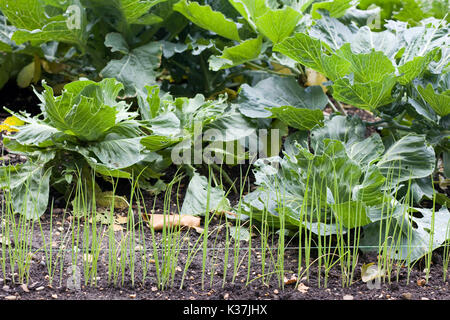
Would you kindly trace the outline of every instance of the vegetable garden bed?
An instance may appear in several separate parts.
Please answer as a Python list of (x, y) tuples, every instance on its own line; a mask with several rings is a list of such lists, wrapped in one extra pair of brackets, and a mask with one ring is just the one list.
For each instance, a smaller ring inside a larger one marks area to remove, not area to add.
[[(164, 237), (171, 239), (169, 235), (158, 232), (153, 235), (146, 227), (135, 227), (135, 233), (143, 232), (143, 237), (136, 234), (134, 251), (135, 255), (133, 263), (123, 257), (130, 251), (122, 251), (121, 245), (131, 246), (125, 235), (131, 235), (129, 226), (124, 225), (114, 230), (115, 254), (111, 253), (109, 226), (99, 224), (96, 228), (83, 220), (75, 222), (65, 207), (53, 207), (53, 214), (46, 214), (34, 226), (34, 232), (21, 244), (13, 240), (5, 250), (7, 257), (11, 253), (30, 257), (28, 265), (16, 266), (14, 277), (8, 275), (2, 279), (3, 290), (0, 294), (4, 299), (37, 300), (111, 300), (233, 300), (306, 300), (315, 299), (338, 300), (346, 299), (369, 300), (446, 300), (450, 297), (448, 282), (443, 279), (443, 250), (435, 251), (432, 256), (430, 272), (425, 271), (426, 262), (423, 258), (408, 271), (407, 266), (395, 267), (392, 275), (379, 282), (379, 287), (371, 287), (361, 280), (361, 266), (379, 260), (375, 253), (360, 254), (351, 286), (342, 285), (347, 281), (338, 267), (331, 268), (326, 280), (323, 266), (318, 276), (318, 249), (311, 249), (311, 268), (298, 272), (299, 242), (297, 237), (286, 237), (284, 253), (280, 256), (279, 237), (275, 235), (265, 238), (255, 227), (251, 243), (247, 241), (235, 242), (229, 237), (223, 218), (213, 218), (209, 226), (210, 234), (207, 244), (206, 265), (203, 261), (203, 242), (196, 243), (200, 236), (197, 230), (184, 230), (178, 235), (175, 229), (173, 233), (182, 244), (179, 249), (175, 241), (166, 248), (175, 251), (164, 257), (160, 255), (160, 269), (164, 268), (164, 258), (172, 260), (166, 260), (165, 270), (157, 270), (152, 243), (157, 243), (162, 247)], [(155, 212), (159, 213), (164, 206), (164, 200), (161, 196), (156, 200)], [(93, 229), (102, 238), (101, 243), (92, 243)], [(158, 280), (166, 274), (166, 287), (160, 287)], [(280, 259), (283, 259), (283, 278), (279, 277)], [(111, 256), (116, 258), (116, 272), (112, 267)], [(118, 210), (117, 217), (128, 215), (122, 210)], [(296, 288), (296, 282), (299, 278), (303, 284)], [(73, 265), (77, 265), (76, 274), (72, 273)], [(142, 258), (146, 252), (147, 266)], [(74, 256), (73, 247), (80, 249)], [(138, 221), (140, 217), (134, 212), (134, 218)], [(146, 202), (150, 204), (154, 201), (149, 197)], [(197, 251), (197, 255), (192, 259), (192, 253)], [(87, 233), (91, 241), (85, 241)], [(189, 265), (185, 272), (187, 260)], [(176, 197), (174, 190), (171, 196)], [(17, 219), (17, 227), (21, 226)]]
[(0, 265), (0, 298), (7, 300), (46, 299), (146, 299), (195, 300), (203, 299), (292, 300), (315, 299), (449, 299), (450, 223), (449, 200), (450, 152), (448, 120), (450, 116), (448, 1), (299, 1), (247, 1), (225, 0), (209, 1), (135, 0), (99, 1), (8, 0), (0, 2), (2, 32), (0, 39), (2, 123)]

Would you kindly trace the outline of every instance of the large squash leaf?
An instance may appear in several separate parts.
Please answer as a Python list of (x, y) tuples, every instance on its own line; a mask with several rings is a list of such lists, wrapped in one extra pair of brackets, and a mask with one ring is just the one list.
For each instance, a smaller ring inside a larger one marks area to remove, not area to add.
[[(75, 19), (79, 19), (74, 27), (70, 27), (68, 19), (63, 13), (50, 16), (46, 11), (44, 1), (34, 0), (21, 0), (13, 1), (7, 0), (0, 3), (0, 8), (2, 12), (7, 18), (17, 29), (11, 38), (15, 43), (20, 44), (30, 41), (39, 43), (51, 41), (60, 41), (80, 45), (82, 48), (87, 39), (86, 24), (86, 19), (84, 10), (78, 1), (74, 2), (79, 10)], [(69, 5), (67, 4), (61, 8), (64, 10), (68, 9)]]
[[(398, 215), (388, 222), (384, 221), (376, 222), (365, 227), (363, 236), (361, 239), (360, 244), (363, 251), (374, 251), (379, 247), (386, 246), (389, 255), (393, 258), (405, 261), (415, 261), (431, 251), (439, 247), (448, 239), (450, 224), (450, 213), (446, 207), (442, 207), (439, 211), (434, 211), (430, 209), (420, 208), (414, 208), (414, 211), (421, 214), (420, 218), (414, 216), (404, 209), (402, 214)], [(386, 240), (385, 244), (379, 244), (380, 236), (383, 241)], [(374, 247), (371, 250), (366, 247)]]
[[(124, 84), (125, 89), (124, 96), (129, 97), (135, 96), (137, 90), (142, 90), (146, 87), (156, 83), (156, 69), (160, 66), (162, 53), (162, 45), (157, 42), (150, 42), (150, 43), (126, 52), (126, 53), (120, 60), (112, 60), (101, 70), (100, 75), (105, 78), (115, 78), (119, 81)], [(105, 44), (110, 46), (117, 51), (125, 51), (127, 48), (123, 46), (118, 47), (117, 43), (106, 42)], [(116, 40), (123, 44), (124, 41)]]
[(0, 168), (0, 185), (5, 190), (9, 190), (5, 194), (6, 197), (10, 197), (14, 212), (22, 214), (28, 219), (37, 219), (46, 211), (48, 202), (49, 192), (49, 182), (52, 170), (46, 167), (46, 162), (51, 160), (53, 154), (49, 153), (45, 160), (41, 162), (21, 164), (14, 167), (8, 166), (4, 166)]
[(230, 209), (228, 200), (225, 196), (225, 192), (220, 188), (211, 186), (205, 177), (196, 173), (191, 179), (184, 199), (180, 214), (197, 215), (204, 216), (207, 212), (207, 210), (211, 211), (221, 211)]
[(314, 110), (323, 110), (327, 104), (328, 100), (321, 87), (316, 86), (305, 88), (300, 87), (294, 79), (277, 77), (270, 77), (259, 82), (253, 88), (246, 84), (242, 85), (239, 94), (238, 102), (240, 111), (246, 116), (252, 118), (265, 118), (272, 115), (271, 108), (289, 106), (299, 108)]
[(231, 20), (227, 18), (220, 12), (215, 11), (208, 5), (203, 6), (196, 2), (189, 2), (186, 0), (182, 0), (175, 4), (173, 8), (174, 10), (179, 12), (195, 24), (202, 28), (213, 31), (215, 33), (223, 37), (233, 40), (239, 41), (240, 39), (237, 24)]
[(260, 55), (262, 47), (262, 39), (263, 38), (259, 37), (255, 39), (249, 39), (243, 42), (238, 45), (231, 47), (226, 47), (223, 51), (222, 56), (212, 56), (209, 60), (209, 65), (211, 70), (216, 71), (222, 69), (233, 67), (255, 59)]
[(435, 167), (435, 153), (433, 148), (426, 143), (425, 136), (420, 136), (411, 134), (402, 138), (395, 143), (388, 149), (380, 160), (377, 165), (383, 175), (387, 177), (389, 176), (393, 185), (411, 179), (422, 178), (431, 175)]
[(275, 44), (280, 42), (290, 35), (294, 30), (302, 15), (292, 8), (290, 7), (286, 7), (282, 9), (274, 10), (268, 9), (265, 13), (256, 19), (256, 26), (259, 32), (268, 38)]

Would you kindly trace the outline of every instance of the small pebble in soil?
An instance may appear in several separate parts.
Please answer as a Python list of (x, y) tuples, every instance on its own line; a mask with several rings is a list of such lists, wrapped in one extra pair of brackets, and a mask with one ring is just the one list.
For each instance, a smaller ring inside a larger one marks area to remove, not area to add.
[(8, 300), (17, 300), (18, 298), (18, 296), (10, 295), (12, 296), (7, 296), (3, 299)]
[(57, 299), (58, 298), (57, 294), (54, 294), (50, 296), (54, 299)]
[(352, 300), (355, 298), (351, 295), (344, 295), (343, 298), (343, 300)]
[(136, 297), (136, 294), (130, 294), (129, 297), (133, 299), (137, 298)]
[(411, 300), (412, 298), (412, 294), (408, 292), (407, 293), (403, 293), (402, 296), (403, 299), (407, 300)]
[(2, 289), (3, 291), (8, 292), (9, 292), (10, 288), (8, 285), (4, 285)]
[(35, 289), (37, 291), (41, 291), (45, 289), (45, 287), (43, 286), (41, 286)]
[(154, 286), (154, 287), (151, 288), (151, 291), (155, 292), (156, 290), (157, 292), (158, 288)]
[(279, 292), (276, 288), (273, 292), (275, 294), (279, 294)]
[(28, 293), (29, 291), (29, 290), (26, 284), (23, 284), (20, 286), (23, 291)]
[(422, 297), (421, 300), (430, 300), (430, 299), (426, 297)]
[(426, 280), (424, 279), (418, 279), (417, 281), (417, 285), (422, 287), (425, 286), (426, 282)]
[(222, 297), (226, 300), (228, 300), (229, 296), (229, 294), (227, 293)]

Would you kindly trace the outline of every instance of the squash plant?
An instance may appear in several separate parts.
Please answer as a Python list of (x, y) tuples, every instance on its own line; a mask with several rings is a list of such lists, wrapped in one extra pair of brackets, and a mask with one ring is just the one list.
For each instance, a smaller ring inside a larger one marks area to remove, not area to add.
[[(4, 146), (10, 151), (27, 156), (27, 163), (1, 167), (1, 176), (2, 188), (10, 188), (15, 211), (24, 213), (29, 218), (35, 218), (43, 214), (47, 207), (50, 185), (64, 194), (69, 190), (68, 186), (79, 173), (86, 176), (82, 179), (87, 179), (86, 173), (92, 169), (98, 174), (107, 177), (130, 178), (133, 171), (133, 166), (140, 162), (153, 163), (160, 161), (160, 157), (144, 149), (140, 142), (144, 133), (139, 122), (136, 118), (138, 114), (130, 111), (130, 105), (116, 99), (125, 86), (114, 79), (105, 79), (98, 83), (85, 79), (66, 84), (61, 95), (55, 97), (52, 88), (43, 83), (45, 90), (40, 94), (36, 92), (41, 101), (41, 114), (32, 117), (25, 113), (13, 113), (16, 117), (24, 122), (23, 126), (17, 127), (18, 132), (3, 139)], [(160, 147), (165, 146), (162, 139)]]
[[(220, 97), (216, 100), (206, 100), (201, 94), (193, 98), (173, 98), (169, 93), (161, 96), (158, 87), (147, 87), (146, 92), (139, 96), (139, 112), (130, 111), (132, 105), (117, 99), (124, 90), (124, 85), (115, 79), (107, 78), (98, 83), (84, 78), (65, 85), (61, 95), (55, 96), (51, 87), (43, 82), (44, 91), (40, 93), (36, 92), (40, 100), (41, 114), (33, 117), (25, 113), (11, 113), (25, 124), (19, 126), (12, 126), (17, 132), (4, 138), (3, 142), (8, 151), (27, 156), (27, 163), (1, 167), (1, 187), (10, 190), (13, 196), (14, 210), (26, 214), (27, 218), (35, 218), (43, 214), (47, 208), (50, 185), (67, 197), (71, 190), (68, 186), (78, 177), (99, 191), (89, 180), (92, 171), (106, 179), (141, 177), (140, 186), (145, 189), (152, 189), (147, 180), (160, 178), (166, 168), (174, 162), (173, 149), (177, 147), (179, 151), (189, 154), (186, 163), (174, 163), (178, 165), (185, 165), (190, 175), (204, 183), (206, 178), (199, 176), (194, 167), (200, 163), (191, 162), (190, 154), (196, 139), (204, 139), (206, 150), (218, 154), (226, 154), (225, 141), (237, 142), (254, 133), (256, 127), (236, 110), (235, 106), (227, 104), (226, 97)], [(215, 130), (216, 136), (203, 136), (209, 129)], [(204, 157), (203, 144), (201, 144), (200, 155), (202, 164)], [(194, 213), (199, 214), (204, 213), (197, 206)], [(223, 191), (217, 187), (214, 192), (224, 195)], [(226, 131), (234, 133), (227, 136)]]
[(0, 51), (7, 53), (0, 70), (0, 88), (11, 78), (16, 78), (19, 85), (25, 87), (44, 78), (53, 85), (78, 79), (80, 74), (95, 80), (112, 76), (124, 84), (125, 90), (121, 93), (125, 97), (135, 97), (138, 90), (143, 90), (146, 85), (152, 85), (159, 81), (163, 81), (163, 86), (180, 95), (192, 96), (199, 92), (209, 96), (223, 89), (231, 80), (226, 77), (231, 73), (226, 71), (213, 72), (204, 67), (215, 45), (219, 43), (207, 32), (188, 26), (188, 20), (173, 10), (174, 0), (67, 0), (63, 1), (47, 0), (5, 0), (0, 3)]
[[(245, 196), (243, 200), (242, 212), (256, 220), (263, 221), (278, 229), (282, 220), (286, 228), (296, 231), (306, 229), (319, 236), (339, 234), (353, 228), (364, 228), (364, 236), (360, 239), (363, 246), (378, 247), (380, 238), (385, 239), (384, 235), (380, 235), (381, 226), (390, 225), (391, 237), (386, 237), (389, 245), (400, 246), (401, 250), (392, 254), (397, 259), (414, 261), (427, 253), (431, 246), (434, 250), (448, 240), (447, 226), (450, 222), (450, 213), (445, 206), (438, 210), (414, 207), (414, 201), (405, 201), (406, 194), (412, 191), (410, 181), (414, 179), (429, 179), (435, 168), (435, 156), (433, 148), (427, 145), (424, 135), (409, 134), (403, 137), (388, 148), (384, 146), (380, 136), (375, 134), (365, 139), (365, 126), (358, 117), (335, 116), (325, 122), (325, 126), (313, 128), (309, 135), (299, 131), (289, 136), (285, 144), (283, 157), (276, 157), (258, 160), (255, 164), (255, 176), (258, 189)], [(435, 229), (430, 229), (431, 219), (436, 219)], [(413, 212), (421, 212), (421, 217), (413, 216)], [(406, 251), (409, 246), (412, 252)]]

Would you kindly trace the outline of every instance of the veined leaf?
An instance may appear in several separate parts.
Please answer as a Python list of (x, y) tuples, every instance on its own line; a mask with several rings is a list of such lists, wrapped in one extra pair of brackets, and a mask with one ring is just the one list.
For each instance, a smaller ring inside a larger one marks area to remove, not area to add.
[(12, 25), (8, 25), (6, 20), (7, 20), (5, 16), (0, 16), (0, 50), (3, 52), (11, 52), (18, 47), (15, 43), (15, 42), (11, 40), (12, 36), (17, 29), (16, 27)]
[(171, 137), (175, 137), (182, 134), (181, 121), (174, 112), (168, 112), (159, 115), (150, 120), (150, 127), (153, 133), (153, 134), (162, 136)]
[(218, 57), (213, 55), (209, 60), (209, 65), (211, 70), (216, 71), (227, 68), (233, 67), (255, 59), (260, 55), (262, 47), (262, 39), (263, 38), (259, 37), (255, 39), (249, 39), (243, 42), (236, 46), (232, 47), (226, 47), (224, 50), (222, 55)]
[[(0, 168), (0, 184), (4, 189), (8, 189), (11, 193), (11, 198), (14, 211), (17, 213), (23, 214), (26, 218), (35, 220), (42, 216), (47, 208), (49, 193), (49, 181), (52, 169), (45, 169), (45, 163), (27, 163), (25, 164), (21, 164), (14, 167), (10, 166), (5, 166)], [(47, 160), (51, 160), (50, 156)]]
[(105, 38), (105, 43), (104, 41), (105, 46), (111, 48), (111, 52), (119, 52), (123, 54), (128, 54), (129, 52), (129, 47), (125, 40), (120, 33), (116, 33), (115, 32), (111, 33), (108, 33)]
[(144, 149), (140, 142), (142, 138), (140, 137), (126, 137), (113, 133), (109, 133), (101, 142), (94, 143), (87, 147), (88, 150), (94, 153), (97, 158), (106, 166), (113, 169), (127, 168), (144, 159), (146, 157), (140, 152)]
[(294, 35), (286, 39), (282, 42), (274, 46), (273, 50), (281, 53), (302, 64), (323, 74), (327, 75), (322, 58), (323, 52), (329, 48), (319, 40), (313, 38), (306, 34), (302, 33), (297, 33)]
[[(158, 4), (167, 0), (148, 0), (144, 1), (140, 0), (115, 0), (111, 1), (102, 1), (107, 2), (108, 6), (112, 6), (116, 8), (121, 12), (124, 18), (128, 24), (142, 24), (145, 20), (144, 16), (148, 14), (149, 9)], [(94, 0), (95, 2), (100, 0)]]
[(180, 141), (180, 138), (172, 138), (165, 136), (151, 135), (145, 137), (140, 140), (141, 144), (148, 150), (153, 151), (157, 151), (170, 146)]
[[(364, 140), (364, 136), (366, 128), (360, 119), (356, 117), (335, 116), (326, 122), (325, 126), (320, 128), (316, 128), (311, 131), (311, 146), (316, 154), (322, 154), (325, 148), (325, 140), (337, 140), (344, 143), (349, 151), (350, 156), (355, 155), (351, 150), (353, 145)], [(355, 161), (360, 162), (355, 156)]]
[(280, 52), (292, 59), (307, 67), (315, 70), (323, 74), (328, 78), (334, 80), (339, 78), (348, 73), (349, 66), (349, 62), (335, 55), (331, 55), (327, 54), (332, 50), (325, 43), (306, 34), (302, 33), (297, 33), (291, 37), (287, 38), (282, 42), (274, 46), (273, 50)]
[(179, 12), (192, 22), (200, 27), (211, 31), (223, 37), (233, 40), (240, 41), (237, 25), (233, 21), (226, 18), (221, 12), (213, 11), (211, 7), (208, 5), (203, 6), (196, 2), (189, 2), (186, 0), (182, 0), (175, 4), (173, 8), (174, 10)]
[(361, 141), (354, 143), (350, 144), (347, 148), (347, 152), (350, 158), (352, 159), (362, 166), (365, 166), (370, 164), (374, 161), (379, 159), (381, 157), (385, 150), (383, 143), (379, 135), (371, 135), (370, 137)]
[(104, 176), (110, 178), (108, 177), (122, 178), (129, 179), (133, 176), (128, 172), (120, 169), (113, 169), (103, 164), (98, 162), (95, 158), (85, 156), (85, 158), (90, 167), (93, 169), (95, 173), (100, 174)]
[(357, 54), (353, 53), (350, 44), (346, 43), (334, 54), (348, 63), (348, 69), (340, 74), (340, 78), (352, 73), (355, 82), (365, 83), (373, 81), (378, 82), (382, 81), (386, 76), (395, 73), (395, 68), (390, 59), (381, 52), (371, 51), (370, 53), (362, 54)]
[(334, 97), (338, 100), (348, 104), (353, 105), (359, 108), (372, 111), (393, 101), (391, 94), (393, 88), (397, 81), (395, 76), (387, 74), (383, 80), (375, 81), (371, 81), (363, 83), (357, 82), (353, 82), (347, 78), (340, 79), (335, 82), (333, 86), (334, 92)]
[(124, 84), (125, 88), (125, 97), (131, 97), (136, 95), (136, 90), (143, 90), (145, 86), (155, 84), (156, 82), (156, 69), (160, 66), (162, 53), (162, 46), (157, 42), (151, 42), (147, 44), (132, 50), (119, 60), (111, 60), (100, 73), (101, 76), (105, 78), (115, 78)]
[(366, 213), (367, 208), (362, 202), (356, 201), (349, 201), (344, 203), (336, 204), (332, 205), (333, 211), (336, 216), (338, 223), (342, 225), (347, 228), (353, 228), (357, 227), (364, 226), (372, 222), (369, 218)]
[(380, 32), (372, 32), (368, 26), (364, 26), (358, 30), (353, 39), (351, 43), (351, 48), (353, 52), (358, 53), (369, 53), (375, 51), (383, 52), (389, 59), (394, 60), (395, 56), (400, 50), (398, 43), (400, 41), (399, 36), (394, 34), (391, 30), (387, 30)]
[(394, 184), (411, 179), (421, 178), (431, 175), (435, 167), (435, 153), (433, 148), (427, 145), (426, 141), (424, 136), (412, 135), (407, 135), (392, 145), (386, 152), (377, 164), (378, 167), (384, 176), (390, 178), (391, 183)]
[(79, 30), (77, 29), (68, 29), (65, 17), (63, 21), (57, 21), (51, 22), (45, 25), (42, 29), (32, 30), (24, 30), (20, 29), (15, 32), (12, 38), (17, 44), (22, 44), (28, 41), (36, 42), (40, 42), (57, 41), (76, 44), (82, 44), (84, 40), (82, 37), (84, 35), (80, 32), (71, 30)]
[(404, 43), (405, 49), (402, 55), (399, 65), (402, 65), (418, 57), (424, 57), (428, 53), (433, 51), (437, 48), (445, 47), (448, 43), (450, 37), (448, 27), (432, 26), (419, 26), (404, 30), (402, 39)]
[[(397, 219), (401, 217), (403, 212), (408, 212), (408, 206), (398, 205), (392, 195), (399, 187), (398, 180), (409, 179), (411, 175), (395, 178), (396, 170), (401, 172), (409, 166), (423, 175), (429, 176), (434, 168), (420, 168), (422, 163), (418, 159), (422, 159), (426, 166), (434, 164), (434, 155), (429, 160), (426, 155), (431, 150), (425, 146), (424, 137), (418, 137), (421, 142), (416, 146), (406, 143), (412, 136), (408, 136), (399, 141), (405, 152), (400, 151), (401, 147), (393, 145), (383, 156), (384, 148), (378, 135), (365, 139), (365, 126), (357, 117), (351, 118), (337, 116), (324, 122), (324, 127), (316, 127), (311, 131), (309, 144), (307, 137), (297, 137), (302, 144), (295, 144), (287, 138), (288, 149), (283, 159), (277, 157), (258, 160), (255, 164), (255, 183), (261, 187), (244, 197), (242, 210), (247, 214), (251, 214), (254, 219), (259, 220), (265, 219), (271, 226), (280, 227), (280, 216), (284, 215), (286, 228), (297, 228), (302, 225), (317, 234), (332, 234), (348, 228), (363, 226), (368, 229), (373, 225), (390, 217)], [(390, 166), (393, 176), (385, 173), (385, 166), (389, 159), (402, 157), (401, 166), (394, 168)], [(336, 218), (332, 223), (323, 216), (324, 208), (331, 208)], [(310, 199), (313, 193), (315, 200)], [(387, 209), (391, 214), (385, 214)], [(372, 244), (372, 237), (368, 243)], [(309, 152), (313, 149), (314, 153)]]
[(297, 11), (290, 7), (284, 7), (286, 8), (275, 10), (268, 10), (256, 20), (256, 26), (260, 32), (268, 38), (275, 44), (279, 43), (291, 34), (295, 28), (297, 24), (301, 18), (301, 14), (297, 12)]
[(69, 91), (65, 91), (62, 95), (57, 98), (53, 97), (53, 90), (43, 82), (45, 90), (43, 94), (44, 111), (54, 126), (58, 129), (71, 135), (75, 135), (82, 140), (91, 141), (95, 141), (105, 135), (105, 132), (115, 125), (117, 112), (115, 108), (104, 105), (100, 105), (95, 102), (94, 98), (83, 96), (75, 96)]
[(139, 90), (137, 91), (138, 93), (137, 98), (139, 107), (139, 111), (141, 115), (143, 120), (149, 120), (157, 116), (160, 111), (161, 105), (161, 100), (159, 96), (160, 92), (158, 85), (152, 86), (145, 86), (146, 96), (143, 91)]
[[(442, 245), (447, 239), (450, 220), (450, 213), (446, 207), (442, 207), (440, 210), (433, 213), (433, 210), (420, 208), (413, 208), (421, 213), (422, 217), (418, 218), (410, 215), (408, 211), (404, 209), (400, 216), (395, 217), (393, 222), (391, 222), (388, 231), (386, 227), (387, 224), (382, 221), (371, 224), (365, 227), (364, 234), (360, 242), (361, 247), (370, 246), (378, 247), (380, 237), (387, 240), (386, 246), (390, 248), (389, 253), (391, 257), (400, 260), (414, 261), (422, 257), (431, 250), (435, 249)], [(363, 249), (363, 251), (372, 251), (367, 249)]]
[[(76, 26), (72, 28), (67, 17), (61, 15), (49, 16), (45, 9), (45, 4), (38, 0), (16, 0), (18, 1), (5, 0), (0, 3), (0, 8), (2, 12), (17, 29), (11, 39), (19, 44), (29, 41), (39, 42), (58, 41), (81, 45), (85, 42), (86, 38), (85, 28), (86, 20), (83, 8), (79, 5), (80, 10), (74, 19), (78, 19), (76, 22)], [(67, 5), (62, 9), (67, 9)]]
[(21, 144), (26, 145), (31, 145), (40, 147), (44, 147), (49, 146), (53, 144), (51, 138), (60, 131), (44, 122), (33, 119), (27, 119), (28, 123), (22, 126), (20, 131), (11, 138)]
[(439, 116), (444, 117), (450, 113), (450, 89), (449, 89), (442, 93), (436, 93), (432, 85), (428, 84), (426, 88), (419, 85), (417, 89), (421, 96), (431, 107)]
[(315, 109), (297, 108), (290, 106), (285, 106), (281, 107), (276, 107), (270, 109), (274, 118), (278, 118), (289, 126), (301, 130), (310, 130), (316, 126), (322, 126), (324, 117), (323, 112), (319, 109)]
[(389, 196), (382, 191), (384, 186), (386, 182), (386, 178), (382, 174), (377, 166), (369, 166), (367, 171), (365, 172), (363, 180), (361, 184), (354, 187), (352, 191), (353, 195), (353, 199), (363, 203), (367, 206), (381, 207), (389, 200)]
[(195, 215), (199, 215), (204, 216), (208, 208), (210, 212), (218, 210), (229, 210), (229, 204), (228, 200), (225, 196), (225, 192), (221, 188), (209, 186), (206, 178), (196, 173), (192, 178), (189, 184), (183, 203), (180, 214)]
[[(204, 129), (205, 133), (203, 137), (204, 140), (210, 141), (212, 137), (207, 134), (209, 129), (214, 129), (213, 135), (214, 137), (214, 141), (228, 141), (239, 140), (252, 134), (256, 131), (257, 127), (253, 124), (236, 109), (237, 105), (233, 105), (230, 110), (220, 115), (212, 122), (206, 125)], [(218, 135), (214, 136), (215, 132)]]
[(353, 0), (334, 0), (330, 1), (325, 1), (317, 3), (314, 3), (312, 7), (312, 17), (315, 19), (319, 19), (322, 17), (318, 10), (323, 10), (323, 9), (328, 11), (330, 16), (335, 18), (339, 18), (343, 16), (347, 10), (353, 6)]
[(157, 4), (168, 1), (169, 0), (91, 0), (82, 4), (93, 9), (99, 17), (100, 16), (105, 15), (108, 22), (114, 26), (116, 30), (123, 34), (126, 34), (132, 25), (149, 25), (160, 22), (164, 19), (152, 14), (148, 11)]
[(412, 81), (416, 78), (422, 75), (427, 69), (429, 65), (434, 59), (437, 54), (439, 49), (435, 48), (434, 50), (427, 53), (423, 56), (418, 56), (402, 65), (399, 66), (398, 70), (401, 75), (398, 79), (399, 83), (403, 85), (406, 85)]
[(239, 94), (238, 102), (240, 111), (246, 116), (252, 118), (265, 118), (271, 116), (270, 108), (277, 107), (289, 106), (314, 110), (315, 109), (323, 110), (329, 101), (320, 86), (316, 86), (305, 88), (300, 87), (296, 81), (290, 78), (271, 77), (260, 81), (256, 86), (251, 87), (246, 84), (242, 85)]
[(247, 21), (251, 23), (261, 16), (269, 10), (268, 6), (266, 4), (266, 0), (228, 0), (234, 7)]
[(337, 50), (346, 43), (352, 43), (356, 33), (358, 32), (358, 28), (351, 24), (345, 24), (341, 22), (337, 19), (327, 16), (323, 16), (320, 20), (315, 21), (315, 23), (310, 29), (308, 33), (310, 36), (315, 38), (325, 43), (333, 50)]
[(362, 172), (361, 167), (354, 161), (348, 157), (344, 143), (336, 140), (325, 140), (323, 154), (319, 155), (316, 155), (313, 164), (322, 180), (319, 180), (323, 183), (330, 189), (334, 199), (334, 203), (340, 203), (350, 201), (352, 198), (352, 187), (359, 183)]

